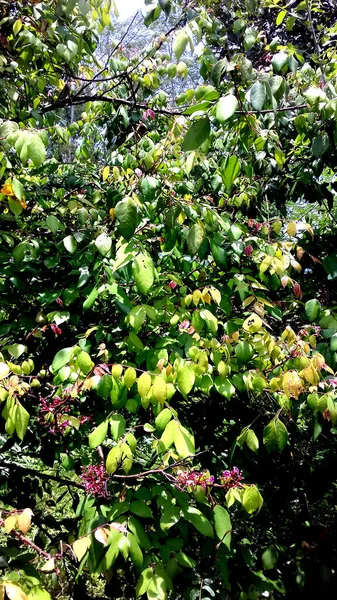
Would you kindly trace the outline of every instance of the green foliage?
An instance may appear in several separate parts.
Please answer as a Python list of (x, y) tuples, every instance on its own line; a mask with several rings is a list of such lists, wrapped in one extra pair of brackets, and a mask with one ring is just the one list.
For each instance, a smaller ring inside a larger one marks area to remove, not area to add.
[[(335, 27), (318, 2), (291, 5), (274, 1), (221, 3), (154, 0), (145, 4), (142, 17), (155, 34), (138, 51), (128, 39), (131, 28), (115, 22), (115, 3), (89, 0), (41, 2), (1, 2), (3, 56), (0, 61), (4, 101), (0, 102), (0, 218), (1, 258), (0, 359), (2, 536), (0, 598), (82, 598), (90, 587), (96, 597), (165, 599), (234, 598), (333, 596), (333, 573), (337, 569), (333, 509), (337, 501), (334, 465), (337, 416), (337, 316), (334, 298), (337, 263), (335, 244), (336, 90), (337, 58), (334, 43)], [(189, 71), (197, 78), (190, 90)], [(120, 42), (111, 41), (121, 28)]]

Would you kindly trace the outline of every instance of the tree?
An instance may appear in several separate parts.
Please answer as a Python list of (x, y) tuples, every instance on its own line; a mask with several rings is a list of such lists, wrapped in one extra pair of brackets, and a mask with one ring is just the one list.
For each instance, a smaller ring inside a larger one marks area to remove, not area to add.
[[(0, 596), (16, 600), (91, 597), (167, 599), (180, 598), (305, 598), (309, 591), (330, 598), (334, 589), (336, 566), (336, 477), (334, 472), (336, 409), (337, 321), (334, 294), (337, 266), (335, 246), (336, 73), (337, 67), (333, 23), (322, 16), (320, 3), (242, 2), (229, 3), (153, 0), (142, 11), (145, 24), (157, 23), (153, 41), (131, 53), (126, 42), (132, 23), (108, 50), (100, 45), (107, 31), (113, 32), (112, 3), (85, 0), (43, 3), (28, 0), (24, 3), (2, 1), (3, 95), (0, 105), (1, 213), (0, 354), (2, 539)], [(203, 44), (198, 61), (202, 85), (180, 88), (188, 72), (183, 53), (197, 43)], [(168, 97), (170, 80), (178, 97)], [(170, 43), (176, 62), (166, 52)]]

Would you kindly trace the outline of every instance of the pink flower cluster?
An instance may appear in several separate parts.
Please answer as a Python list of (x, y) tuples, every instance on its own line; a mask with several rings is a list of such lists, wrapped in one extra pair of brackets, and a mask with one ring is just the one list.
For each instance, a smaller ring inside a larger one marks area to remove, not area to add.
[(237, 487), (242, 487), (241, 481), (243, 480), (242, 471), (240, 471), (237, 467), (233, 467), (233, 469), (231, 470), (226, 470), (222, 473), (221, 482), (225, 489), (228, 490)]
[[(73, 426), (71, 420), (62, 418), (70, 411), (70, 406), (62, 399), (56, 396), (49, 404), (45, 398), (40, 398), (40, 411), (42, 415), (38, 417), (41, 425), (48, 428), (48, 433), (54, 435), (58, 434), (63, 435), (66, 429)], [(92, 421), (92, 416), (86, 416), (80, 415), (76, 417), (79, 421), (80, 425), (88, 421)]]
[(181, 488), (193, 490), (198, 486), (201, 486), (203, 490), (214, 483), (214, 477), (210, 475), (208, 471), (202, 471), (204, 472), (196, 471), (186, 471), (180, 470), (176, 478), (176, 481)]
[(87, 494), (101, 498), (108, 499), (110, 495), (107, 489), (107, 484), (109, 477), (105, 471), (104, 462), (99, 465), (89, 465), (85, 467), (82, 467), (82, 473), (80, 477), (84, 485), (85, 490)]

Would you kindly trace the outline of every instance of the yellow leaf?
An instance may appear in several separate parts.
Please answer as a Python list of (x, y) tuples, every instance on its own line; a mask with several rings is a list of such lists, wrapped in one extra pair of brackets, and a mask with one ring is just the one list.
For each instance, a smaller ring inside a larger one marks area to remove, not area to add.
[(6, 593), (9, 599), (10, 600), (27, 600), (27, 597), (25, 593), (22, 589), (22, 588), (15, 584), (9, 583), (5, 585), (5, 587)]
[(25, 534), (29, 531), (31, 524), (31, 515), (25, 511), (23, 511), (18, 517), (18, 526), (22, 533)]
[(89, 537), (85, 537), (75, 541), (73, 544), (73, 550), (79, 562), (81, 560), (89, 548), (91, 544), (91, 541)]
[(141, 397), (142, 398), (146, 397), (151, 387), (152, 381), (151, 376), (147, 373), (142, 373), (140, 377), (138, 379), (137, 384), (138, 392)]
[(5, 593), (5, 589), (3, 581), (0, 581), (0, 600), (4, 600)]
[(219, 305), (221, 301), (221, 294), (219, 290), (214, 287), (212, 287), (209, 289), (212, 299), (213, 299), (215, 303)]
[(103, 170), (102, 175), (103, 183), (108, 177), (110, 172), (110, 168), (109, 166), (105, 166)]
[(109, 211), (109, 213), (111, 221), (114, 221), (115, 219), (115, 209), (113, 208), (112, 207)]
[(15, 197), (15, 194), (13, 190), (12, 185), (11, 183), (7, 183), (5, 184), (4, 184), (0, 191), (1, 193), (6, 195), (10, 197)]
[(243, 325), (243, 329), (248, 332), (252, 333), (256, 333), (258, 331), (262, 328), (263, 323), (260, 317), (253, 313), (244, 321)]
[(283, 274), (284, 270), (283, 261), (275, 257), (273, 257), (271, 262), (271, 266), (280, 277)]
[(94, 535), (97, 541), (98, 541), (104, 545), (104, 546), (107, 545), (108, 541), (108, 534), (105, 528), (99, 528), (95, 531)]
[(282, 380), (282, 385), (284, 392), (289, 398), (291, 396), (298, 400), (298, 397), (301, 392), (303, 386), (303, 382), (296, 371), (289, 371), (283, 375)]
[(292, 267), (298, 272), (300, 272), (302, 269), (301, 265), (296, 261), (293, 259), (292, 258), (291, 263)]
[(310, 235), (311, 235), (312, 239), (314, 238), (314, 233), (312, 227), (307, 223), (305, 223), (305, 226)]
[(193, 302), (196, 306), (198, 304), (200, 299), (201, 299), (201, 291), (199, 290), (195, 290), (193, 293), (192, 300), (193, 298)]
[(207, 289), (204, 289), (201, 295), (201, 300), (202, 298), (203, 303), (211, 304), (211, 297)]
[(6, 533), (10, 533), (13, 529), (15, 529), (17, 522), (17, 517), (16, 515), (12, 515), (8, 517), (7, 517), (4, 522), (4, 525)]
[(289, 222), (287, 226), (287, 234), (290, 236), (296, 236), (297, 230), (297, 226), (296, 222), (292, 221), (293, 222)]
[(243, 301), (242, 306), (244, 308), (245, 308), (251, 304), (253, 301), (254, 303), (255, 297), (253, 296), (249, 296)]
[(55, 560), (54, 558), (50, 558), (40, 569), (41, 571), (46, 572), (50, 572), (54, 571), (55, 567)]
[(156, 376), (152, 388), (152, 393), (155, 399), (163, 405), (167, 397), (167, 385), (163, 378), (159, 376)]
[(304, 377), (310, 384), (315, 385), (319, 383), (320, 378), (318, 373), (315, 367), (311, 365), (308, 365), (301, 373)]
[(261, 262), (259, 270), (260, 272), (260, 274), (262, 274), (267, 270), (271, 263), (272, 259), (272, 257), (268, 255), (266, 255), (262, 262)]

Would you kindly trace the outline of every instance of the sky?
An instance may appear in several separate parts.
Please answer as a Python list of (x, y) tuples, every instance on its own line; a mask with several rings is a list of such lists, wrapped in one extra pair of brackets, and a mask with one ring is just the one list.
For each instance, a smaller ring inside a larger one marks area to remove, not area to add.
[(120, 16), (121, 19), (125, 19), (129, 17), (135, 13), (142, 5), (142, 0), (115, 0)]

